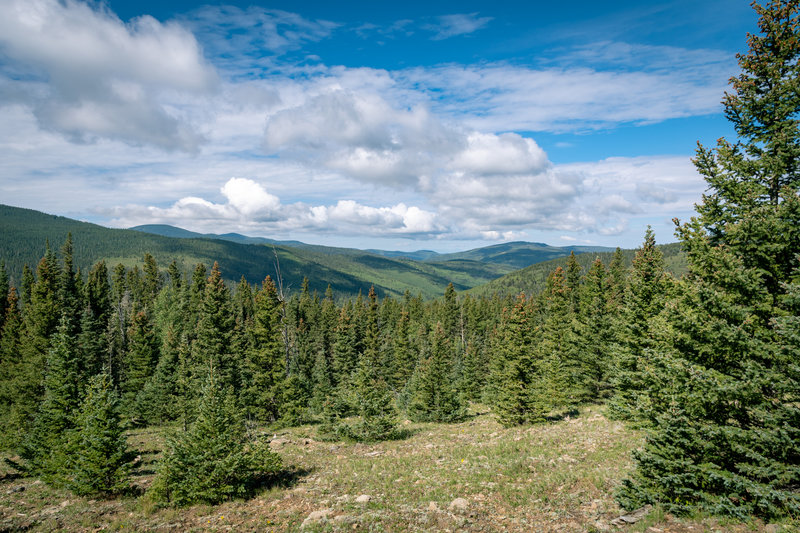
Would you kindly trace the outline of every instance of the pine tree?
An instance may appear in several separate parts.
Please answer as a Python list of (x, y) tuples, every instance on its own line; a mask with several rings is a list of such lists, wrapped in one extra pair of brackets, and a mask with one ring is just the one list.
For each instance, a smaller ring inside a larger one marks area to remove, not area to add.
[(674, 334), (673, 349), (654, 352), (650, 401), (658, 405), (652, 416), (654, 424), (644, 448), (635, 454), (637, 469), (617, 496), (626, 508), (659, 501), (670, 512), (702, 511), (743, 517), (753, 514), (768, 517), (800, 515), (800, 409), (800, 381), (797, 374), (797, 350), (788, 343), (786, 318), (797, 312), (790, 281), (797, 266), (800, 249), (800, 133), (796, 111), (800, 108), (800, 3), (796, 0), (773, 0), (762, 6), (755, 3), (761, 35), (749, 35), (750, 52), (738, 56), (742, 74), (732, 79), (733, 92), (724, 97), (725, 112), (741, 140), (734, 145), (721, 138), (715, 151), (699, 146), (695, 164), (710, 186), (694, 218), (677, 229), (689, 260), (689, 273), (669, 314)]
[(69, 434), (67, 447), (69, 454), (65, 474), (67, 487), (79, 495), (98, 495), (105, 496), (118, 494), (128, 490), (132, 456), (128, 450), (126, 438), (120, 423), (117, 395), (113, 388), (111, 377), (104, 371), (90, 379), (88, 387), (75, 423), (75, 429)]
[(226, 391), (214, 378), (213, 371), (209, 373), (201, 389), (197, 411), (197, 417), (188, 429), (168, 438), (163, 458), (159, 464), (155, 481), (149, 491), (151, 498), (176, 506), (183, 506), (195, 503), (215, 504), (227, 500), (249, 496), (265, 478), (276, 474), (282, 467), (280, 457), (270, 450), (268, 441), (254, 440), (247, 432), (243, 413), (236, 408), (234, 396), (230, 389)]

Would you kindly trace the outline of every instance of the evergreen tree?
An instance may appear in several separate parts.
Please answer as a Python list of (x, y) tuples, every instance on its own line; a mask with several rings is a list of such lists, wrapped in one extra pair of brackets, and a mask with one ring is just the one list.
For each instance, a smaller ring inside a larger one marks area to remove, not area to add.
[(79, 344), (81, 355), (81, 375), (86, 379), (99, 373), (107, 362), (106, 357), (107, 341), (105, 335), (109, 319), (112, 311), (111, 290), (108, 280), (108, 272), (104, 261), (100, 261), (92, 267), (88, 275), (88, 279), (84, 287), (84, 299), (85, 303), (81, 318)]
[(74, 336), (80, 332), (80, 321), (82, 305), (82, 298), (77, 281), (78, 279), (74, 270), (73, 251), (73, 243), (71, 233), (70, 233), (61, 249), (62, 259), (62, 267), (59, 278), (58, 285), (58, 296), (59, 308), (63, 318), (67, 319), (69, 323), (69, 333)]
[(156, 478), (149, 492), (155, 500), (178, 506), (200, 503), (215, 504), (226, 500), (248, 496), (266, 476), (275, 475), (281, 468), (281, 458), (270, 450), (268, 441), (254, 440), (247, 433), (243, 414), (236, 407), (232, 390), (226, 391), (214, 378), (213, 372), (209, 372), (201, 390), (196, 418), (187, 431), (172, 436), (168, 439), (163, 458), (158, 467)]
[(393, 397), (378, 362), (378, 333), (377, 296), (372, 286), (368, 296), (368, 306), (366, 314), (365, 349), (360, 357), (358, 366), (352, 380), (352, 394), (357, 399), (356, 412), (359, 418), (357, 423), (341, 426), (338, 433), (359, 441), (378, 441), (393, 438), (398, 434), (397, 415)]
[(433, 330), (430, 356), (423, 360), (418, 367), (415, 386), (412, 390), (408, 408), (408, 415), (415, 421), (452, 422), (463, 419), (466, 413), (465, 408), (453, 385), (451, 374), (452, 362), (450, 342), (441, 324), (437, 323)]
[(19, 398), (20, 391), (19, 380), (24, 374), (24, 365), (22, 359), (22, 347), (23, 325), (18, 303), (16, 289), (12, 287), (6, 300), (6, 308), (3, 327), (0, 333), (0, 448), (10, 448), (19, 443), (26, 425), (24, 414), (20, 409)]
[(748, 36), (750, 52), (739, 56), (741, 74), (732, 79), (733, 92), (724, 96), (725, 111), (741, 140), (734, 145), (721, 138), (715, 151), (699, 146), (695, 164), (710, 186), (694, 218), (677, 229), (689, 260), (689, 273), (669, 314), (675, 338), (672, 349), (654, 352), (650, 401), (657, 405), (652, 414), (654, 425), (643, 449), (635, 454), (637, 469), (617, 496), (626, 508), (658, 502), (671, 512), (703, 511), (742, 517), (754, 514), (767, 517), (800, 515), (800, 409), (800, 381), (797, 374), (797, 349), (790, 345), (791, 328), (787, 329), (787, 317), (796, 316), (791, 277), (797, 267), (800, 248), (800, 131), (796, 112), (800, 107), (800, 3), (796, 0), (773, 0), (762, 6), (755, 3), (761, 34)]
[(205, 285), (202, 303), (199, 310), (199, 318), (196, 332), (197, 338), (193, 348), (193, 355), (198, 366), (198, 374), (202, 373), (201, 368), (211, 365), (215, 370), (217, 380), (225, 387), (237, 387), (239, 378), (237, 366), (231, 348), (234, 325), (234, 316), (231, 308), (230, 293), (223, 280), (217, 263), (215, 262)]
[(5, 320), (7, 304), (8, 304), (8, 297), (10, 288), (9, 279), (6, 270), (4, 261), (0, 259), (0, 335), (2, 335), (3, 325)]
[(658, 327), (656, 320), (659, 314), (664, 310), (669, 294), (671, 283), (664, 269), (663, 254), (655, 243), (655, 235), (648, 225), (642, 247), (637, 250), (624, 295), (624, 303), (620, 312), (615, 330), (616, 340), (614, 349), (615, 367), (615, 376), (613, 380), (614, 396), (609, 404), (609, 413), (613, 418), (641, 421), (647, 417), (648, 401), (645, 366), (651, 352), (660, 345), (657, 336)]
[(145, 253), (143, 261), (143, 270), (144, 276), (142, 283), (143, 304), (148, 307), (152, 305), (161, 289), (163, 282), (156, 260), (151, 254)]
[(267, 276), (261, 289), (255, 294), (252, 336), (253, 340), (252, 345), (245, 355), (243, 374), (243, 402), (249, 414), (260, 420), (274, 421), (280, 416), (279, 408), (283, 401), (282, 394), (282, 385), (285, 378), (286, 366), (281, 335), (281, 324), (280, 305), (277, 290), (271, 278)]
[(503, 321), (496, 332), (496, 340), (493, 344), (492, 381), (489, 398), (501, 423), (506, 426), (510, 426), (544, 421), (549, 409), (544, 387), (545, 379), (542, 362), (534, 355), (534, 342), (535, 334), (528, 302), (524, 294), (520, 294), (513, 308), (506, 311)]
[(20, 303), (22, 308), (26, 308), (31, 302), (32, 293), (35, 282), (35, 277), (29, 266), (26, 263), (23, 267), (23, 272), (21, 284)]
[(67, 459), (66, 446), (68, 433), (74, 426), (75, 414), (79, 405), (78, 374), (78, 360), (76, 343), (70, 332), (70, 319), (64, 315), (61, 319), (46, 361), (43, 397), (35, 416), (31, 429), (20, 450), (20, 455), (25, 461), (23, 467), (26, 472), (41, 477), (44, 481), (56, 485), (63, 485), (66, 481)]
[(581, 300), (579, 317), (580, 329), (580, 349), (578, 354), (580, 366), (579, 386), (582, 401), (591, 401), (608, 397), (611, 391), (612, 362), (611, 357), (612, 344), (615, 339), (613, 327), (614, 320), (609, 299), (609, 280), (606, 269), (601, 260), (597, 257), (588, 271), (581, 286)]
[(121, 493), (129, 487), (129, 477), (131, 466), (131, 455), (128, 451), (126, 438), (121, 425), (117, 406), (118, 402), (111, 378), (107, 373), (101, 372), (90, 380), (87, 391), (78, 414), (74, 429), (69, 436), (68, 448), (69, 455), (66, 467), (67, 487), (79, 495), (112, 495)]
[(128, 348), (126, 356), (123, 377), (120, 387), (122, 394), (123, 409), (126, 415), (132, 420), (142, 422), (144, 417), (137, 402), (137, 397), (143, 389), (148, 380), (153, 373), (159, 360), (158, 341), (150, 319), (145, 311), (138, 311), (133, 318), (128, 335)]

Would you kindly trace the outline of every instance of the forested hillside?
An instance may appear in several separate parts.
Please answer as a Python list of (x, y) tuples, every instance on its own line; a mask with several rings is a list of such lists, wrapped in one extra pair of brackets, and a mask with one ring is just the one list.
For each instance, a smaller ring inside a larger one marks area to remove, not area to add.
[[(559, 266), (566, 267), (568, 257), (560, 257), (540, 262), (505, 275), (482, 285), (470, 289), (470, 294), (487, 296), (496, 293), (500, 295), (512, 295), (521, 293), (530, 294), (535, 294), (541, 291), (546, 286), (548, 275)], [(664, 258), (664, 266), (666, 271), (676, 278), (680, 278), (686, 273), (688, 268), (686, 254), (682, 252), (680, 243), (671, 243), (658, 246)], [(598, 258), (606, 264), (610, 264), (615, 252), (605, 251), (588, 251), (574, 257), (584, 274), (588, 270), (593, 262)], [(631, 267), (635, 254), (635, 250), (620, 250), (624, 266)]]
[(428, 298), (441, 294), (451, 281), (460, 290), (484, 283), (511, 271), (512, 267), (469, 261), (455, 261), (426, 264), (409, 260), (387, 258), (361, 251), (313, 246), (278, 246), (247, 244), (219, 239), (197, 238), (172, 238), (130, 230), (113, 229), (29, 210), (0, 205), (0, 245), (7, 270), (12, 279), (19, 281), (24, 264), (34, 268), (49, 241), (55, 248), (71, 233), (73, 237), (75, 266), (85, 272), (97, 261), (103, 259), (110, 265), (140, 266), (145, 253), (150, 253), (162, 266), (175, 262), (181, 272), (189, 274), (197, 263), (219, 263), (227, 280), (237, 282), (243, 277), (251, 283), (257, 283), (267, 275), (277, 276), (278, 266), (286, 289), (299, 290), (305, 277), (309, 280), (310, 290), (322, 294), (330, 284), (336, 296), (353, 296), (374, 286), (377, 294), (401, 295), (407, 290)]

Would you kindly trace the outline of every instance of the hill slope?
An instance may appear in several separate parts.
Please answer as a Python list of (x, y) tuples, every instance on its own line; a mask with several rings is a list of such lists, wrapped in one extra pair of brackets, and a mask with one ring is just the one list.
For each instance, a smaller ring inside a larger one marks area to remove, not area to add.
[(348, 296), (367, 291), (373, 283), (379, 295), (402, 295), (405, 289), (428, 298), (442, 295), (448, 283), (453, 282), (458, 290), (465, 290), (510, 272), (511, 268), (507, 266), (458, 261), (429, 264), (383, 257), (351, 249), (345, 253), (335, 253), (327, 247), (243, 244), (221, 239), (168, 237), (130, 230), (112, 229), (63, 217), (45, 214), (37, 211), (0, 205), (0, 259), (5, 260), (11, 279), (18, 282), (24, 263), (34, 268), (44, 253), (47, 241), (54, 250), (59, 248), (70, 232), (73, 236), (75, 265), (85, 270), (102, 258), (112, 265), (122, 263), (131, 266), (140, 262), (145, 253), (151, 253), (163, 269), (174, 260), (187, 273), (198, 262), (210, 265), (217, 260), (226, 279), (237, 281), (243, 276), (251, 283), (261, 283), (267, 274), (276, 277), (276, 255), (286, 287), (296, 289), (300, 287), (303, 277), (307, 277), (312, 291), (324, 292), (329, 283), (339, 296)]
[[(557, 267), (566, 265), (566, 257), (561, 257), (547, 261), (541, 262), (513, 272), (470, 290), (473, 295), (513, 295), (522, 292), (530, 295), (540, 292), (546, 285), (547, 278)], [(680, 243), (671, 243), (658, 246), (664, 255), (665, 265), (666, 270), (676, 277), (682, 276), (687, 270), (687, 261), (685, 253), (681, 249)], [(614, 251), (585, 253), (575, 256), (585, 273), (595, 259), (599, 257), (607, 267), (611, 262)], [(622, 250), (626, 266), (631, 266), (636, 250)]]

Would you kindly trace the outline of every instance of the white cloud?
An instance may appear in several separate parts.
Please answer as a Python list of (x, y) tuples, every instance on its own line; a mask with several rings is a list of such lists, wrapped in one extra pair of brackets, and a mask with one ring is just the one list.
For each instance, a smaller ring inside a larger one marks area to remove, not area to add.
[[(173, 150), (196, 150), (201, 140), (179, 108), (164, 97), (164, 91), (203, 93), (212, 89), (217, 81), (214, 69), (203, 60), (199, 45), (192, 34), (176, 24), (163, 24), (146, 15), (125, 24), (103, 6), (93, 9), (87, 4), (71, 0), (8, 0), (0, 9), (0, 49), (10, 64), (4, 66), (26, 72), (25, 78), (36, 80), (37, 91), (29, 94), (25, 100), (32, 108), (41, 126), (64, 134), (77, 141), (86, 142), (101, 138), (115, 139), (136, 145), (150, 144)], [(6, 77), (5, 84), (13, 86), (19, 83)]]
[[(717, 113), (720, 109), (720, 97), (735, 66), (729, 57), (717, 51), (692, 51), (667, 47), (645, 47), (616, 43), (602, 43), (602, 61), (593, 62), (585, 49), (560, 55), (541, 66), (514, 65), (499, 63), (412, 68), (392, 73), (398, 85), (426, 92), (436, 104), (433, 111), (463, 120), (467, 125), (482, 131), (581, 131), (611, 127), (624, 123), (646, 124), (668, 119)], [(611, 63), (616, 68), (605, 68)]]
[(479, 17), (477, 12), (466, 14), (455, 14), (445, 15), (437, 17), (438, 23), (425, 26), (425, 28), (436, 33), (431, 38), (434, 40), (441, 40), (456, 36), (470, 34), (486, 26), (492, 19), (492, 17)]
[(256, 181), (242, 178), (230, 178), (220, 190), (226, 199), (226, 203), (218, 203), (192, 196), (181, 198), (168, 207), (144, 206), (133, 204), (115, 207), (107, 212), (114, 217), (114, 225), (128, 227), (143, 223), (158, 223), (173, 224), (195, 230), (214, 232), (223, 227), (263, 234), (273, 234), (289, 231), (311, 231), (325, 233), (410, 236), (419, 235), (431, 236), (445, 230), (439, 225), (435, 213), (401, 203), (387, 207), (375, 207), (364, 205), (352, 200), (340, 200), (332, 205), (310, 206), (304, 203), (284, 204)]

